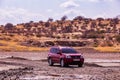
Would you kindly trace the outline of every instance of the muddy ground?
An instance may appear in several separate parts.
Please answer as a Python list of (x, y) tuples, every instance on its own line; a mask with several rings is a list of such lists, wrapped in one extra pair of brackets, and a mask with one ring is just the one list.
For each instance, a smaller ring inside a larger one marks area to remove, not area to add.
[(83, 53), (83, 55), (85, 58), (85, 64), (81, 67), (71, 65), (68, 67), (61, 68), (59, 64), (55, 64), (54, 66), (48, 66), (48, 64), (46, 60), (47, 54), (47, 52), (0, 52), (0, 80), (120, 80), (120, 53), (87, 53)]

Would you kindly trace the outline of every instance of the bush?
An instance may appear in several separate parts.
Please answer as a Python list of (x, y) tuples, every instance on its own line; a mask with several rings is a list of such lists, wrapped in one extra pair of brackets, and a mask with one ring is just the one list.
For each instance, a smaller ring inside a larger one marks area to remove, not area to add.
[(117, 35), (116, 38), (117, 42), (119, 42), (120, 44), (120, 35)]
[(86, 38), (99, 38), (100, 35), (94, 32), (89, 32), (91, 33), (86, 33), (81, 37)]
[(14, 27), (12, 23), (7, 23), (5, 26), (5, 27), (6, 30), (10, 30), (14, 28), (12, 27)]
[(107, 45), (111, 47), (114, 45), (109, 41), (107, 41)]

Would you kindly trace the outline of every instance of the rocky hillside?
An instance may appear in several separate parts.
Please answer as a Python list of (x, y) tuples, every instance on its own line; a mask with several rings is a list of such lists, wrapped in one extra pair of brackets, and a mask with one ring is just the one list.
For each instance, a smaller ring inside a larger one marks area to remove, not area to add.
[[(14, 25), (10, 23), (8, 23), (5, 25), (1, 25), (0, 28), (0, 40), (13, 41), (18, 42), (19, 45), (26, 46), (27, 46), (46, 47), (56, 45), (73, 46), (95, 46), (93, 47), (102, 46), (119, 46), (120, 44), (120, 19), (118, 18), (110, 18), (106, 19), (100, 18), (95, 19), (87, 18), (80, 16), (75, 17), (73, 20), (67, 20), (65, 15), (59, 20), (53, 21), (52, 17), (51, 19), (50, 17), (47, 22), (43, 22), (43, 21), (36, 22), (30, 21), (29, 23), (25, 23)], [(1, 43), (0, 45), (2, 45)]]

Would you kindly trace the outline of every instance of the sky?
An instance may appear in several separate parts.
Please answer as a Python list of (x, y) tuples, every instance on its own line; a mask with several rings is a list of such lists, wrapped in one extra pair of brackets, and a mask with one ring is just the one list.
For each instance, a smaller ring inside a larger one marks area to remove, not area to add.
[(55, 20), (59, 20), (65, 15), (69, 18), (67, 19), (72, 19), (77, 16), (83, 16), (89, 18), (95, 18), (99, 17), (108, 18), (113, 18), (120, 14), (120, 0), (0, 0), (0, 25), (5, 25), (7, 23), (11, 23), (15, 24), (20, 23), (25, 23), (31, 21), (37, 22), (43, 20), (41, 21), (46, 21), (50, 18), (53, 18)]

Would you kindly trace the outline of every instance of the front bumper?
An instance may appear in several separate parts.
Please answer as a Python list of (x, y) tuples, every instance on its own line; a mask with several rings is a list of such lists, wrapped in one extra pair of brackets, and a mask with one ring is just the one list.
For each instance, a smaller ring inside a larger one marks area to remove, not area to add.
[(64, 60), (65, 64), (76, 65), (85, 63), (84, 62), (84, 58), (76, 59), (69, 58), (65, 58)]

